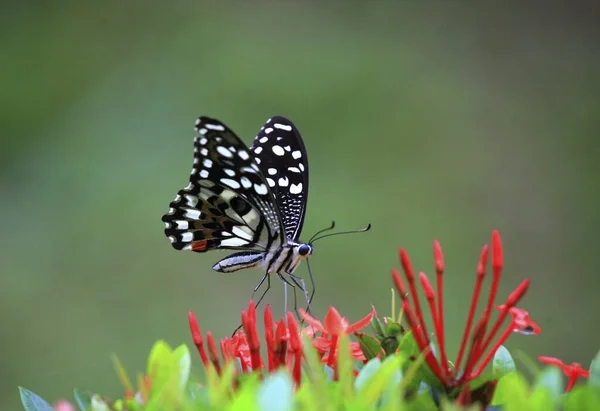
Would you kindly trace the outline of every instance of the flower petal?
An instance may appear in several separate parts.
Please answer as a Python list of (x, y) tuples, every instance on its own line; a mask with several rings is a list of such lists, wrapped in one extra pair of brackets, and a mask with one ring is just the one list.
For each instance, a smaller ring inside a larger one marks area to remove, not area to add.
[(345, 331), (348, 335), (353, 333), (369, 325), (375, 313), (373, 309), (369, 314), (362, 319), (347, 327)]
[(325, 330), (321, 322), (317, 319), (313, 317), (309, 314), (302, 308), (299, 308), (299, 311), (300, 315), (303, 319), (305, 321), (310, 325), (318, 330), (318, 331), (325, 332)]
[(339, 312), (334, 307), (330, 306), (330, 307), (324, 321), (324, 326), (327, 333), (336, 336), (340, 336), (345, 331), (342, 318)]

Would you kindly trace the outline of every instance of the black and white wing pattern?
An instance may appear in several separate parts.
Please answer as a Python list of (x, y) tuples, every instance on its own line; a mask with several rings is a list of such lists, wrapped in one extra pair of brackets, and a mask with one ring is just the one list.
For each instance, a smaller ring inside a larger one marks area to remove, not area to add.
[[(188, 186), (180, 191), (170, 205), (169, 211), (161, 218), (165, 225), (165, 233), (175, 249), (202, 252), (217, 249), (255, 250), (264, 254), (273, 247), (278, 247), (286, 241), (285, 234), (277, 204), (273, 193), (252, 154), (242, 141), (226, 126), (217, 120), (206, 117), (199, 117), (195, 127), (199, 134), (194, 140), (194, 163)], [(260, 258), (260, 253), (241, 253), (237, 261)]]
[(267, 182), (275, 197), (287, 239), (298, 242), (302, 228), (306, 209), (309, 180), (308, 158), (305, 147), (299, 132), (292, 122), (283, 116), (274, 116), (261, 128), (251, 147), (252, 152)]

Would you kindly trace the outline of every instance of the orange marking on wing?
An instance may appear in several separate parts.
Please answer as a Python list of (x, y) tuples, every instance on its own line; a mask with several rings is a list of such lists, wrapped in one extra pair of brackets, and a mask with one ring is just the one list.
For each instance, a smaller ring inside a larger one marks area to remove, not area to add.
[(193, 242), (191, 246), (192, 250), (197, 251), (201, 251), (205, 250), (207, 246), (207, 242), (206, 240), (202, 240), (194, 243)]

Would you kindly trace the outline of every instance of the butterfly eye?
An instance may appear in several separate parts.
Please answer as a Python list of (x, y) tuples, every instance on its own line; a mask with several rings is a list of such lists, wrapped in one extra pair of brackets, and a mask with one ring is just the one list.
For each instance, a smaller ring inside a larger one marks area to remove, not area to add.
[(298, 251), (301, 256), (305, 256), (312, 253), (312, 247), (306, 244), (304, 244), (300, 246)]

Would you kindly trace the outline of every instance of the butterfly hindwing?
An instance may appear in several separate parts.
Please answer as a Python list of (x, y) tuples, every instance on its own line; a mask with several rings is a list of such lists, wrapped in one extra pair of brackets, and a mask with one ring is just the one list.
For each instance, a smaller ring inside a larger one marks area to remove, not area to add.
[(292, 122), (283, 116), (274, 116), (261, 128), (251, 147), (252, 152), (267, 182), (275, 197), (287, 238), (298, 242), (302, 228), (306, 209), (309, 179), (308, 160), (306, 150), (300, 134)]
[(215, 249), (268, 250), (274, 242), (283, 242), (283, 230), (273, 194), (251, 152), (229, 128), (219, 121), (206, 117), (200, 117), (196, 124), (196, 129), (199, 134), (194, 140), (194, 163), (188, 186), (179, 191), (175, 199), (171, 202), (169, 211), (162, 219), (166, 226), (165, 233), (175, 249), (203, 252)]

